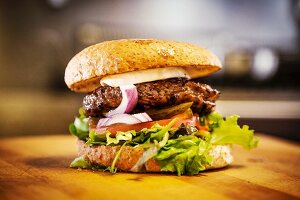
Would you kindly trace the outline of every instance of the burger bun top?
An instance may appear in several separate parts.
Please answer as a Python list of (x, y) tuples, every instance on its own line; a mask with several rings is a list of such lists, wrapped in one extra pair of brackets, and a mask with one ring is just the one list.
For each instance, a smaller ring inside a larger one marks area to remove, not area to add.
[(187, 43), (164, 40), (146, 39), (124, 39), (122, 40), (116, 40), (99, 43), (86, 48), (73, 57), (68, 64), (65, 71), (65, 82), (70, 89), (76, 92), (90, 92), (100, 86), (100, 81), (103, 77), (111, 75), (120, 74), (128, 72), (150, 69), (174, 67), (180, 67), (187, 71), (190, 77), (195, 78), (206, 76), (215, 72), (222, 68), (220, 60), (211, 52), (205, 48), (195, 45)]

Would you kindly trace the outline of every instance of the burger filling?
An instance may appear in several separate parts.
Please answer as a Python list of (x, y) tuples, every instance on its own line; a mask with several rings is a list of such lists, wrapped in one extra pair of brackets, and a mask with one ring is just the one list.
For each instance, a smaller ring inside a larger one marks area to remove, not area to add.
[[(143, 155), (136, 164), (132, 166), (131, 171), (139, 171), (149, 159), (153, 159), (160, 164), (161, 171), (173, 172), (177, 172), (178, 175), (185, 174), (191, 175), (196, 174), (212, 165), (212, 159), (209, 153), (210, 149), (215, 145), (234, 144), (238, 144), (248, 149), (256, 147), (258, 140), (253, 136), (254, 132), (247, 126), (240, 127), (237, 123), (238, 117), (236, 115), (224, 118), (218, 113), (214, 111), (215, 103), (221, 93), (206, 84), (198, 83), (184, 79), (170, 79), (157, 81), (142, 83), (125, 87), (118, 87), (102, 86), (85, 96), (83, 102), (83, 107), (79, 111), (80, 116), (75, 118), (74, 123), (71, 123), (69, 127), (70, 132), (88, 145), (93, 146), (103, 145), (108, 146), (122, 146), (108, 169), (114, 173), (117, 169), (115, 166), (121, 151), (124, 146), (138, 147), (143, 147), (144, 151)], [(81, 157), (76, 159), (71, 163), (71, 167), (94, 168), (93, 163), (85, 157)]]
[[(138, 99), (136, 107), (132, 112), (134, 113), (141, 112), (147, 112), (147, 110), (152, 108), (157, 109), (189, 102), (193, 102), (191, 107), (192, 111), (201, 115), (205, 115), (211, 113), (215, 106), (215, 101), (219, 98), (220, 92), (210, 87), (209, 85), (201, 83), (197, 83), (193, 81), (189, 81), (185, 79), (171, 79), (165, 80), (135, 84), (138, 92)], [(84, 97), (83, 103), (83, 107), (85, 111), (85, 115), (89, 117), (101, 117), (105, 113), (119, 106), (122, 100), (122, 95), (119, 87), (102, 86)]]

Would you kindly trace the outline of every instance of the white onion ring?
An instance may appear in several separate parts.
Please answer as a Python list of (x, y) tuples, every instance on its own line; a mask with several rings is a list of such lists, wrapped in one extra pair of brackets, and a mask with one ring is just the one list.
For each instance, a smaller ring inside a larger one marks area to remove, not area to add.
[(118, 114), (129, 113), (133, 110), (137, 103), (138, 99), (138, 94), (136, 86), (132, 85), (123, 85), (125, 86), (120, 86), (120, 88), (122, 95), (122, 100), (119, 106), (113, 110), (112, 110), (105, 114), (106, 117), (111, 117), (114, 115)]
[(102, 118), (98, 121), (97, 128), (98, 129), (103, 127), (108, 126), (119, 123), (124, 124), (136, 124), (144, 122), (152, 121), (152, 120), (148, 115), (147, 113), (140, 113), (132, 115), (128, 114), (118, 114), (114, 115), (110, 118)]
[(108, 123), (106, 122), (110, 120), (110, 118), (103, 118), (99, 119), (99, 120), (96, 127), (102, 127), (106, 125), (104, 124)]
[(119, 123), (128, 124), (135, 124), (140, 123), (142, 122), (138, 119), (129, 114), (117, 114), (115, 115), (106, 122), (105, 126), (109, 126), (110, 125)]
[(142, 113), (135, 114), (131, 115), (138, 119), (142, 122), (145, 122), (152, 121), (151, 117), (146, 113), (144, 113), (146, 112)]

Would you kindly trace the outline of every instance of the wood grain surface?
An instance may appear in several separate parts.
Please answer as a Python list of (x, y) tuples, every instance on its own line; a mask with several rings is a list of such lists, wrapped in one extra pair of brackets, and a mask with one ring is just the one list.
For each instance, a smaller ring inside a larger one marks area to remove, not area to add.
[(111, 174), (107, 172), (100, 172), (85, 170), (79, 170), (68, 168), (69, 164), (76, 155), (75, 146), (75, 138), (71, 136), (45, 136), (9, 138), (0, 140), (0, 199), (54, 199), (58, 200), (71, 199), (141, 199), (145, 200), (174, 199), (274, 199), (300, 199), (300, 148), (298, 144), (294, 144), (267, 136), (261, 135), (259, 147), (249, 152), (237, 147), (234, 148), (235, 161), (233, 165), (223, 169), (204, 172), (196, 176), (178, 176), (171, 174), (143, 174), (123, 173)]

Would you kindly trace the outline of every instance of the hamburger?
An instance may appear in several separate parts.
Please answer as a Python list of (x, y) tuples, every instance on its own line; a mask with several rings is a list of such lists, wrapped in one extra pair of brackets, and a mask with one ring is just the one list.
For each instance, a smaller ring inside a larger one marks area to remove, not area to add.
[(85, 168), (99, 170), (134, 172), (171, 172), (179, 174), (194, 175), (204, 170), (225, 167), (233, 162), (233, 157), (231, 151), (231, 144), (238, 144), (249, 150), (256, 147), (258, 141), (254, 136), (254, 131), (245, 125), (241, 127), (237, 124), (238, 116), (236, 115), (224, 118), (215, 110), (216, 102), (220, 95), (219, 91), (204, 83), (193, 81), (193, 79), (207, 76), (221, 69), (221, 62), (213, 53), (202, 47), (187, 43), (163, 40), (135, 39), (125, 39), (103, 42), (86, 48), (73, 57), (68, 64), (65, 71), (65, 82), (70, 89), (76, 92), (85, 93), (82, 105), (79, 110), (79, 115), (69, 127), (70, 133), (77, 137), (78, 157), (69, 165), (74, 168)]

